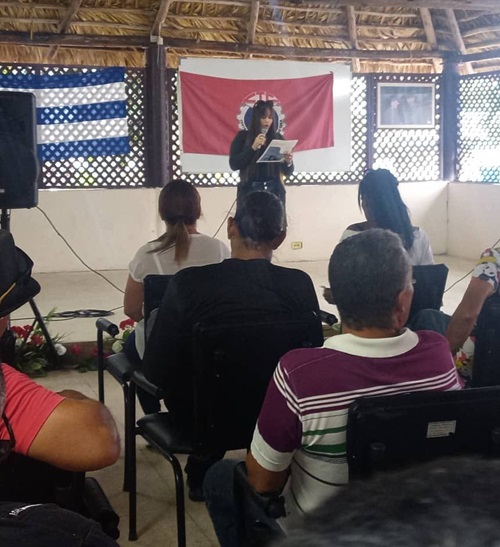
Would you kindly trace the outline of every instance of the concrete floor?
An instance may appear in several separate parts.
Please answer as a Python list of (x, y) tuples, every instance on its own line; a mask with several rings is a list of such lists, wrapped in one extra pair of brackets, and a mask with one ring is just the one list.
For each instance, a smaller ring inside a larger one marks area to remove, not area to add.
[[(112, 467), (95, 473), (115, 509), (121, 516), (121, 545), (134, 545), (138, 547), (176, 545), (175, 500), (173, 478), (169, 465), (160, 455), (146, 448), (142, 439), (138, 439), (138, 541), (133, 543), (127, 541), (128, 495), (122, 491), (123, 469), (123, 457)], [(57, 311), (84, 309), (111, 309), (122, 305), (122, 294), (94, 273), (88, 272), (41, 274), (35, 276), (42, 285), (42, 291), (36, 300), (43, 315), (55, 307)], [(186, 514), (188, 546), (216, 546), (217, 542), (204, 503), (194, 503), (186, 498)], [(38, 381), (56, 391), (68, 388), (78, 389), (89, 396), (97, 398), (97, 376), (95, 372), (79, 373), (75, 371), (55, 371)], [(443, 310), (449, 313), (453, 312), (468, 283), (468, 273), (474, 265), (472, 261), (446, 256), (436, 257), (436, 262), (443, 262), (449, 266), (448, 287), (465, 275), (465, 279), (445, 293)], [(51, 332), (64, 335), (63, 342), (95, 340), (95, 319), (74, 319), (66, 321), (54, 321), (49, 325)], [(321, 308), (335, 313), (335, 308), (327, 305), (321, 296), (321, 285), (327, 285), (327, 261), (288, 263), (282, 265), (302, 269), (310, 274), (317, 290)], [(119, 430), (123, 433), (123, 400), (120, 385), (106, 374), (106, 402), (115, 417)], [(120, 287), (124, 287), (127, 274), (123, 271), (109, 271), (101, 273)], [(13, 315), (16, 324), (24, 324), (32, 316), (30, 307), (24, 307)], [(115, 322), (124, 318), (122, 309), (118, 309), (111, 318)], [(236, 456), (244, 457), (240, 451)]]

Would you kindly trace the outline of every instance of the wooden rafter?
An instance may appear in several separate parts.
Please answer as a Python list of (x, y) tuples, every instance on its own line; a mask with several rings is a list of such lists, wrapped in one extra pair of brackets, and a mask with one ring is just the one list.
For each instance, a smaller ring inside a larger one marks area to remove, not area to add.
[[(72, 20), (76, 14), (81, 5), (82, 0), (70, 0), (70, 3), (66, 10), (63, 17), (58, 25), (58, 33), (62, 34), (66, 33), (70, 25)], [(53, 46), (55, 47), (50, 48), (48, 54), (48, 60), (52, 59), (56, 54), (58, 50), (58, 46)]]
[[(452, 9), (445, 9), (446, 15), (453, 37), (456, 47), (460, 54), (465, 55), (467, 54), (467, 52), (462, 35), (461, 34), (454, 10)], [(471, 63), (465, 63), (464, 65), (465, 71), (469, 74), (473, 74), (473, 69)]]
[[(346, 6), (346, 13), (348, 26), (348, 30), (351, 47), (352, 49), (357, 50), (359, 49), (357, 35), (356, 21), (354, 7), (350, 6)], [(352, 66), (354, 72), (356, 73), (360, 72), (360, 63), (359, 59), (353, 59)]]
[[(427, 41), (431, 50), (438, 50), (438, 44), (431, 13), (429, 8), (420, 8), (420, 13)], [(434, 68), (436, 73), (440, 71), (440, 64), (438, 60), (434, 58), (433, 62)]]
[[(439, 0), (438, 4), (435, 0), (333, 0), (311, 0), (312, 5), (334, 6), (335, 7), (356, 6), (371, 7), (400, 7), (413, 9), (422, 7), (433, 8), (439, 7), (441, 9), (447, 8), (465, 10), (498, 10), (498, 0)], [(307, 2), (302, 3), (301, 6), (295, 6), (285, 2), (280, 6), (273, 0), (267, 0), (267, 3), (277, 9), (295, 9), (306, 10), (310, 9)], [(218, 0), (215, 2), (228, 5), (233, 3), (231, 0)], [(177, 0), (181, 2), (186, 2), (191, 0)]]
[(260, 0), (252, 0), (250, 15), (249, 21), (248, 23), (247, 38), (246, 42), (249, 44), (253, 44), (255, 40), (255, 36), (258, 19), (259, 18)]
[(151, 36), (161, 36), (161, 29), (167, 16), (168, 12), (173, 0), (161, 0), (161, 2), (155, 16), (155, 18), (150, 32)]
[[(247, 44), (224, 42), (192, 40), (176, 38), (165, 38), (163, 44), (167, 47), (197, 51), (207, 51), (225, 53), (252, 53), (262, 55), (288, 56), (298, 58), (348, 59), (357, 58), (364, 59), (387, 60), (431, 59), (435, 57), (441, 58), (446, 56), (446, 52), (426, 50), (365, 50), (367, 51), (348, 49), (269, 46), (261, 44)], [(135, 48), (145, 49), (150, 43), (149, 36), (127, 36), (68, 34), (64, 35), (45, 33), (34, 34), (2, 31), (0, 35), (0, 44), (21, 45), (44, 47), (55, 45), (67, 47), (99, 49), (104, 48), (128, 49)]]

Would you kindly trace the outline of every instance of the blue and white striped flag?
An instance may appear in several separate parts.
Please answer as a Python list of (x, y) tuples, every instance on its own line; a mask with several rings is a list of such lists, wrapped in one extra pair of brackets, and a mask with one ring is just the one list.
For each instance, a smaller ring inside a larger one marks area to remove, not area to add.
[(34, 93), (36, 97), (38, 149), (40, 161), (54, 161), (77, 157), (89, 157), (125, 154), (130, 151), (128, 133), (125, 82), (125, 68), (113, 67), (84, 73), (62, 74), (0, 74), (0, 89), (12, 91), (24, 91)]

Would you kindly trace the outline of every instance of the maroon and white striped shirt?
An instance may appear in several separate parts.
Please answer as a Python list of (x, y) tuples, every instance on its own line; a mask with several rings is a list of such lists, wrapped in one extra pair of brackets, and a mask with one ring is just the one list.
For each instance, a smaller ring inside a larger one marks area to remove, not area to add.
[(291, 477), (285, 490), (288, 514), (293, 514), (311, 511), (335, 492), (336, 488), (347, 483), (348, 475), (346, 456), (346, 430), (348, 406), (357, 398), (370, 395), (385, 395), (411, 391), (435, 390), (440, 391), (461, 389), (462, 385), (451, 356), (447, 340), (438, 333), (427, 331), (412, 332), (406, 328), (398, 337), (383, 339), (367, 339), (348, 334), (335, 336), (327, 340), (322, 348), (293, 350), (282, 358), (270, 383), (253, 438), (251, 452), (260, 465), (270, 471), (281, 471), (291, 466)]

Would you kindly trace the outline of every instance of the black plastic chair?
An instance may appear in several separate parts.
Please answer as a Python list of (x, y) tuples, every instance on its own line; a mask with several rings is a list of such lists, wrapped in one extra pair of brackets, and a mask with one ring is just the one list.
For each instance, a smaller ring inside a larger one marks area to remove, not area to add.
[(429, 309), (439, 310), (442, 305), (442, 301), (448, 274), (448, 267), (443, 264), (436, 264), (432, 265), (427, 265), (413, 266), (414, 292), (410, 312), (409, 319), (410, 321), (420, 310)]
[[(270, 379), (281, 356), (293, 348), (321, 346), (323, 342), (321, 323), (313, 312), (302, 317), (282, 321), (239, 324), (207, 325), (199, 324), (194, 327), (193, 358), (194, 421), (191, 430), (174, 423), (168, 413), (162, 412), (145, 416), (138, 421), (136, 432), (160, 451), (173, 467), (176, 489), (178, 546), (186, 546), (183, 472), (175, 454), (207, 454), (249, 447), (260, 408)], [(129, 540), (137, 539), (136, 520), (136, 479), (135, 442), (131, 441), (130, 452), (130, 505)], [(147, 385), (141, 384), (139, 379), (138, 384), (147, 389)], [(131, 388), (137, 379), (134, 375)]]
[(500, 385), (500, 294), (495, 294), (487, 299), (478, 318), (475, 330), (475, 346), (471, 385), (475, 387)]
[[(118, 326), (104, 318), (100, 318), (96, 322), (97, 336), (98, 386), (99, 400), (104, 403), (104, 374), (105, 370), (121, 385), (124, 399), (124, 443), (125, 447), (124, 462), (124, 482), (123, 489), (128, 492), (129, 486), (129, 462), (130, 432), (134, 430), (135, 424), (135, 390), (131, 393), (130, 382), (135, 369), (134, 365), (123, 352), (105, 358), (104, 351), (103, 332), (115, 337), (119, 331)], [(153, 310), (159, 307), (172, 276), (168, 275), (155, 275), (147, 275), (144, 280), (144, 311), (145, 323), (144, 328), (146, 335), (148, 331), (148, 320)], [(140, 382), (143, 374), (137, 373)]]
[(355, 401), (349, 409), (347, 432), (347, 455), (350, 479), (365, 478), (375, 471), (392, 469), (426, 461), (445, 456), (476, 454), (488, 457), (500, 457), (500, 388), (490, 387), (456, 391), (436, 392), (415, 392), (386, 396), (361, 398)]

